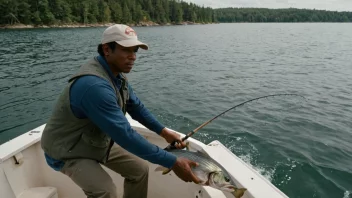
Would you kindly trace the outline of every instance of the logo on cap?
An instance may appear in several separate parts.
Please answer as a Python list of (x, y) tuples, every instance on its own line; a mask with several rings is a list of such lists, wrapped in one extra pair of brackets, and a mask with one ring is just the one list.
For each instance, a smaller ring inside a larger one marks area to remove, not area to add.
[(131, 36), (137, 36), (136, 32), (130, 27), (127, 27), (125, 30), (125, 34)]

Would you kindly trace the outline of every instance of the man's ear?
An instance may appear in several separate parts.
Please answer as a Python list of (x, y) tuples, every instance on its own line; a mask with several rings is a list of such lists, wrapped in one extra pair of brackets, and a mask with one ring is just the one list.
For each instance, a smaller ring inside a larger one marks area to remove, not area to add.
[(104, 44), (102, 45), (102, 49), (103, 51), (105, 56), (108, 56), (110, 52), (110, 48), (109, 48), (108, 44)]

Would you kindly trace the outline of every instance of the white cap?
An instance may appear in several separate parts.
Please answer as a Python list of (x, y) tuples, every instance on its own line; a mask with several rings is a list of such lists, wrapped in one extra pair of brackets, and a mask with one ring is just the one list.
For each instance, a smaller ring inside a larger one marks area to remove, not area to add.
[(101, 44), (103, 44), (115, 41), (117, 43), (122, 46), (127, 47), (139, 46), (143, 49), (148, 50), (148, 45), (139, 41), (136, 33), (132, 28), (126, 25), (120, 24), (116, 24), (107, 28), (103, 33), (102, 37)]

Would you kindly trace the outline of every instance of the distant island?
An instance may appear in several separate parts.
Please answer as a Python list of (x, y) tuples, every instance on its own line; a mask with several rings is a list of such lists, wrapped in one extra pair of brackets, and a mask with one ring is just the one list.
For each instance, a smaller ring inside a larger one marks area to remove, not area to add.
[(299, 9), (292, 8), (284, 9), (244, 8), (225, 8), (215, 9), (177, 0), (83, 0), (81, 1), (73, 0), (7, 0), (1, 2), (0, 11), (0, 27), (5, 28), (48, 27), (76, 27), (99, 26), (106, 26), (112, 23), (122, 23), (134, 26), (173, 25), (196, 24), (221, 23), (252, 22), (352, 22), (352, 12), (343, 12), (319, 10)]

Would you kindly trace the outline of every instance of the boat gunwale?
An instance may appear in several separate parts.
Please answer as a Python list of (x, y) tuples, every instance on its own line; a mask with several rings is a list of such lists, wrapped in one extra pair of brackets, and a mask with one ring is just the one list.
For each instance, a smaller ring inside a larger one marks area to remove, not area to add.
[[(248, 193), (248, 197), (256, 197), (264, 192), (268, 193), (272, 192), (275, 197), (286, 198), (287, 196), (267, 179), (252, 167), (251, 164), (248, 164), (229, 150), (218, 140), (214, 140), (207, 145), (191, 137), (186, 140), (190, 143), (190, 150), (199, 151), (203, 152), (211, 156), (214, 160), (230, 169), (227, 170), (232, 178), (235, 179), (239, 187), (245, 186), (251, 189)], [(46, 124), (44, 124), (36, 128), (16, 137), (0, 146), (0, 165), (7, 160), (37, 143), (41, 141), (41, 136)], [(132, 128), (147, 139), (161, 139), (162, 137), (146, 128), (146, 127), (134, 120), (127, 114), (126, 116)], [(254, 178), (255, 177), (261, 181), (260, 183), (265, 185), (258, 187), (251, 181), (249, 181), (250, 176)], [(232, 158), (225, 161), (221, 159), (226, 156)], [(170, 130), (174, 131), (183, 137), (186, 135), (171, 129)], [(239, 165), (235, 170), (233, 168), (233, 163)], [(247, 173), (245, 176), (242, 171), (238, 172), (238, 168)], [(221, 151), (222, 152), (227, 151), (221, 155), (217, 154)], [(165, 147), (168, 145), (165, 141)], [(204, 190), (208, 188), (203, 187)]]
[[(42, 134), (43, 131), (46, 125), (47, 124), (42, 124), (42, 125), (18, 136), (0, 145), (0, 164), (24, 150), (39, 142), (40, 142)], [(153, 137), (155, 138), (159, 138), (161, 137), (157, 134), (149, 130), (141, 124), (138, 122), (132, 119), (130, 115), (126, 114), (127, 119), (130, 123), (131, 127), (147, 138)], [(198, 150), (199, 150), (206, 145), (199, 141), (189, 137), (188, 141), (192, 142), (192, 146), (193, 146)], [(169, 129), (179, 134), (183, 137), (185, 136), (185, 135), (172, 129)]]

